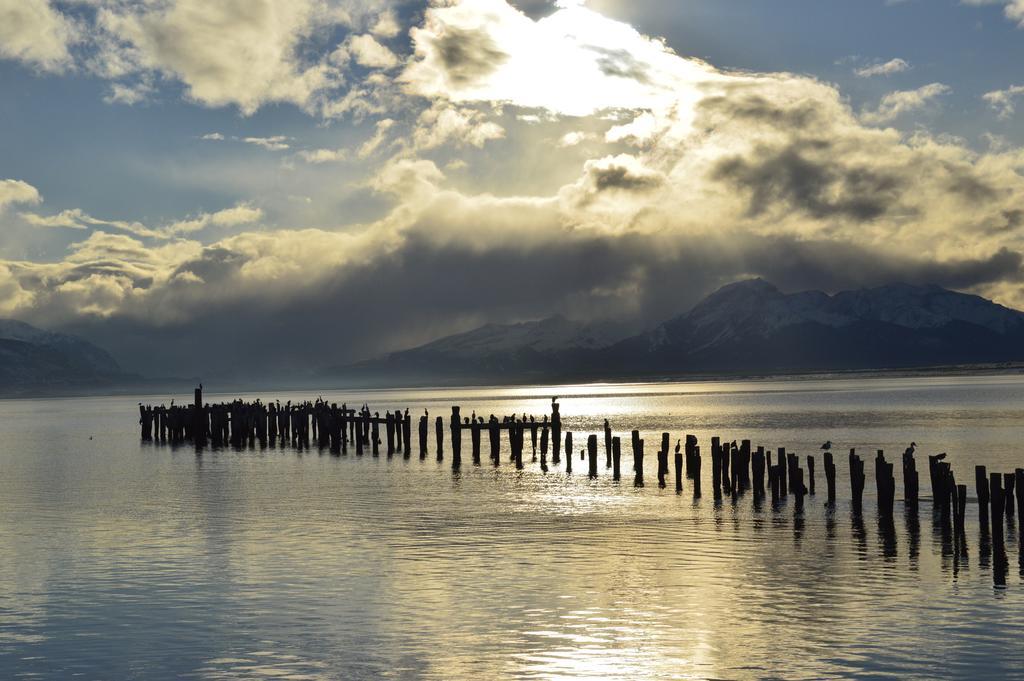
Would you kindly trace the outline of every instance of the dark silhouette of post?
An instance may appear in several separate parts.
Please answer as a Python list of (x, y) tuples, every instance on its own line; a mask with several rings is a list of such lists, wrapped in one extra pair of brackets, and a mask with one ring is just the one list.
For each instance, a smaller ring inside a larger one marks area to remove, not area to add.
[(620, 481), (621, 477), (621, 438), (615, 436), (612, 441), (612, 459), (613, 481)]
[(612, 431), (608, 419), (604, 419), (604, 441), (606, 457), (606, 468), (612, 468)]
[(450, 422), (452, 457), (452, 469), (457, 471), (461, 466), (461, 426), (460, 407), (456, 406), (452, 406), (452, 412)]
[(443, 460), (443, 436), (444, 428), (443, 417), (439, 415), (435, 420), (436, 448), (436, 460), (440, 462)]
[(635, 474), (634, 483), (634, 487), (644, 487), (643, 470), (643, 453), (644, 441), (638, 437), (638, 431), (632, 431), (635, 435), (634, 440), (634, 447), (633, 451), (634, 463), (634, 470)]
[(597, 448), (598, 444), (596, 435), (590, 435), (587, 442), (588, 462), (588, 477), (592, 479), (596, 479), (598, 474), (597, 471)]
[(864, 468), (864, 464), (860, 457), (856, 455), (855, 449), (851, 449), (849, 455), (851, 486), (853, 511), (858, 514), (861, 513), (863, 492), (865, 480)]

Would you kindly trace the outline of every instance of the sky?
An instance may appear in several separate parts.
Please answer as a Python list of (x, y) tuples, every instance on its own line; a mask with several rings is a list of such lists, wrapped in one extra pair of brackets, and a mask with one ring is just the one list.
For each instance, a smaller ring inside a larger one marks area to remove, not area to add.
[(492, 322), (513, 322), (560, 314), (579, 320), (615, 320), (645, 327), (680, 313), (722, 284), (760, 275), (786, 290), (840, 290), (898, 282), (939, 284), (1024, 309), (1024, 1), (1016, 0), (220, 0), (0, 0), (0, 316), (82, 335), (108, 349), (129, 370), (158, 376), (297, 372), (368, 358)]

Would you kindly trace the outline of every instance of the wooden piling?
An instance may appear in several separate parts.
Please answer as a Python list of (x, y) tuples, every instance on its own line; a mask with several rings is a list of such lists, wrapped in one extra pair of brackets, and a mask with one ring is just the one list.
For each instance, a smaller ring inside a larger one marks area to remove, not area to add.
[(597, 471), (598, 466), (597, 461), (597, 448), (598, 444), (596, 435), (589, 435), (587, 441), (588, 463), (588, 477), (592, 479), (596, 479), (598, 474)]
[[(634, 483), (634, 487), (644, 487), (643, 470), (643, 455), (644, 441), (637, 437), (634, 441), (633, 457), (634, 459), (633, 465), (635, 474)], [(638, 434), (638, 431), (633, 432)]]
[(878, 510), (880, 517), (891, 518), (893, 513), (895, 483), (893, 475), (893, 465), (885, 460), (883, 451), (878, 449), (875, 462), (875, 473)]
[(553, 464), (559, 464), (560, 450), (562, 444), (561, 433), (560, 405), (553, 399), (551, 409), (552, 409), (551, 418), (552, 444)]
[(985, 466), (979, 465), (975, 467), (976, 487), (979, 509), (979, 523), (984, 531), (988, 529), (989, 519), (989, 504), (990, 494), (988, 478)]
[(860, 457), (856, 455), (855, 449), (851, 449), (849, 456), (852, 502), (854, 512), (860, 513), (862, 506), (862, 501), (865, 479), (864, 468), (864, 464)]
[(765, 492), (765, 451), (763, 446), (758, 446), (751, 459), (751, 465), (753, 476), (753, 490), (756, 498), (763, 497)]
[(420, 459), (423, 460), (426, 458), (427, 454), (428, 420), (428, 416), (425, 414), (419, 418), (418, 428), (419, 444), (419, 449)]
[(444, 459), (443, 454), (444, 450), (443, 445), (443, 439), (444, 425), (442, 416), (437, 416), (435, 422), (436, 446), (436, 460), (440, 462)]
[(833, 456), (831, 452), (824, 453), (824, 467), (826, 476), (827, 490), (827, 504), (830, 508), (835, 506), (836, 500), (836, 468), (834, 462)]
[(405, 458), (409, 458), (411, 451), (411, 417), (407, 409), (402, 417), (403, 431), (403, 451)]
[(514, 421), (510, 426), (510, 435), (514, 433), (513, 444), (513, 452), (514, 462), (517, 470), (522, 470), (524, 466), (522, 454), (523, 452), (525, 427), (522, 421)]
[(919, 478), (913, 449), (909, 448), (904, 453), (902, 459), (902, 464), (904, 488), (904, 502), (907, 507), (911, 509), (917, 509), (919, 502)]
[(612, 468), (612, 431), (608, 419), (605, 419), (603, 432), (604, 434), (604, 442), (606, 457), (606, 468)]
[(781, 497), (786, 497), (789, 492), (788, 488), (789, 476), (789, 464), (787, 452), (785, 447), (777, 447), (778, 465), (780, 468), (780, 477), (779, 481)]
[(1005, 473), (1003, 477), (1003, 486), (1005, 499), (1004, 506), (1006, 515), (1008, 519), (1014, 518), (1015, 514), (1014, 492), (1015, 484), (1015, 473)]
[(387, 450), (386, 452), (388, 457), (392, 456), (395, 450), (395, 425), (394, 415), (389, 411), (385, 412), (386, 440)]
[(572, 431), (566, 433), (565, 439), (566, 471), (568, 473), (572, 473), (573, 451), (573, 442)]
[(458, 470), (461, 466), (461, 423), (460, 407), (453, 405), (450, 421), (450, 433), (452, 453), (452, 470)]
[(1015, 478), (1015, 486), (1014, 486), (1016, 498), (1017, 520), (1017, 528), (1020, 535), (1024, 538), (1024, 469), (1018, 468), (1014, 472)]
[(1003, 526), (1003, 521), (1005, 510), (1005, 498), (1002, 486), (1002, 475), (998, 473), (989, 473), (989, 485), (991, 528), (991, 532), (993, 544), (997, 546), (1002, 546), (1004, 541)]
[(809, 484), (809, 488), (808, 492), (810, 496), (815, 496), (815, 463), (813, 455), (807, 455), (807, 463)]
[(693, 451), (692, 466), (691, 470), (693, 483), (694, 494), (694, 498), (701, 498), (701, 455), (699, 446), (695, 446)]
[(676, 492), (681, 493), (683, 489), (683, 485), (682, 481), (683, 477), (683, 454), (677, 449), (674, 454), (675, 482)]
[(722, 472), (721, 467), (720, 438), (716, 436), (711, 438), (711, 444), (713, 492), (716, 496), (720, 493)]
[(612, 442), (612, 460), (613, 480), (618, 482), (621, 478), (621, 437), (613, 437)]

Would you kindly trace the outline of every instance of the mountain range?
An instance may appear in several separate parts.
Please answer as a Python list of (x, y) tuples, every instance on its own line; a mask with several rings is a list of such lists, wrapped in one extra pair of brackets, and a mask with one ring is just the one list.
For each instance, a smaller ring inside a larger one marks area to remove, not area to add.
[(753, 279), (727, 285), (707, 297), (689, 311), (634, 336), (613, 323), (589, 324), (558, 317), (507, 325), (492, 324), (380, 358), (332, 370), (337, 375), (385, 380), (594, 380), (639, 377), (720, 374), (755, 374), (843, 370), (892, 369), (1024, 361), (1024, 314), (976, 296), (937, 287), (901, 284), (829, 294), (817, 290), (787, 294), (762, 279)]
[(77, 336), (46, 331), (16, 320), (0, 319), (0, 395), (35, 394), (59, 392), (66, 390), (89, 389), (117, 384), (136, 378), (123, 372), (113, 357), (102, 349)]

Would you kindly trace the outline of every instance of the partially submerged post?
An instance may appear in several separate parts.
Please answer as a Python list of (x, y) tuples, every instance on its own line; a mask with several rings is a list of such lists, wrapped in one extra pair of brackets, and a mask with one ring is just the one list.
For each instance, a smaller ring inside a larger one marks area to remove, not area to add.
[(606, 457), (606, 468), (612, 467), (612, 431), (608, 419), (604, 419), (604, 442)]
[(975, 467), (976, 483), (976, 491), (978, 499), (979, 509), (979, 522), (983, 532), (987, 530), (989, 522), (989, 505), (990, 493), (988, 477), (985, 466), (979, 465)]
[(826, 477), (827, 489), (827, 504), (830, 508), (835, 506), (836, 500), (836, 468), (834, 462), (833, 456), (831, 452), (824, 453), (824, 465)]
[(587, 449), (589, 461), (588, 471), (588, 475), (592, 480), (597, 478), (597, 435), (589, 435), (587, 443)]
[(621, 459), (621, 437), (614, 437), (612, 441), (612, 459), (613, 481), (619, 481), (621, 477), (621, 469), (620, 465)]
[(634, 483), (634, 487), (644, 487), (643, 472), (643, 440), (639, 439), (639, 431), (633, 431), (633, 466), (635, 474)]
[(852, 504), (854, 512), (860, 514), (862, 507), (862, 499), (865, 480), (864, 468), (864, 464), (860, 457), (856, 455), (855, 450), (851, 448), (849, 455), (852, 500)]
[(436, 448), (437, 454), (435, 459), (439, 462), (443, 460), (443, 437), (444, 425), (442, 416), (437, 416), (435, 422), (436, 444)]

